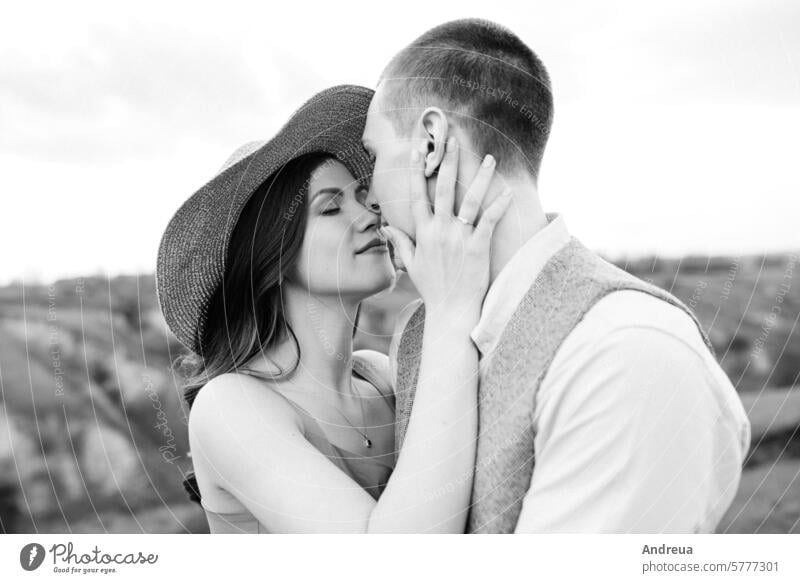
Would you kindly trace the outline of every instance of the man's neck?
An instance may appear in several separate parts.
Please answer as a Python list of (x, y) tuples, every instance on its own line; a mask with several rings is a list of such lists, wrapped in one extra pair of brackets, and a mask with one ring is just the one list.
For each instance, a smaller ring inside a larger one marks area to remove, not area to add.
[(548, 221), (539, 201), (538, 191), (534, 182), (528, 179), (519, 179), (507, 178), (502, 185), (511, 188), (513, 199), (511, 205), (505, 215), (498, 223), (495, 228), (492, 240), (490, 275), (490, 284), (495, 281), (498, 275), (520, 248), (547, 225)]
[[(494, 282), (497, 276), (518, 250), (532, 237), (546, 226), (548, 222), (540, 202), (536, 180), (527, 173), (506, 174), (497, 171), (492, 181), (491, 191), (487, 195), (484, 205), (492, 203), (506, 187), (511, 190), (513, 199), (509, 208), (504, 216), (495, 227), (492, 242), (490, 273), (490, 284)], [(457, 207), (459, 206), (467, 190), (477, 175), (482, 159), (471, 154), (468, 148), (461, 151), (458, 173)], [(470, 143), (469, 136), (455, 130), (461, 145)], [(435, 193), (436, 179), (429, 181), (429, 195)]]

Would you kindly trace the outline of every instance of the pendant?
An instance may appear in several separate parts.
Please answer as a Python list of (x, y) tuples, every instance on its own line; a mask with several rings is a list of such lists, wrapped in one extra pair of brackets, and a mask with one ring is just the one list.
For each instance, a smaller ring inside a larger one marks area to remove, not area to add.
[(365, 437), (365, 439), (364, 444), (366, 448), (370, 448), (372, 447), (372, 443), (370, 439), (367, 437)]

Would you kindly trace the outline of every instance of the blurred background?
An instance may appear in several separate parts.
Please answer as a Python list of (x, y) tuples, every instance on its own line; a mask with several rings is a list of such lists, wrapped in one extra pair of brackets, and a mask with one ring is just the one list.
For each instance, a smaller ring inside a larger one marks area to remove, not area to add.
[[(739, 392), (753, 425), (752, 443), (737, 496), (718, 531), (734, 533), (800, 533), (800, 234), (800, 178), (795, 170), (800, 151), (800, 7), (791, 1), (569, 2), (459, 3), (457, 8), (414, 1), (377, 13), (374, 5), (340, 1), (319, 7), (281, 5), (280, 14), (261, 4), (231, 1), (223, 6), (32, 2), (6, 9), (0, 29), (0, 165), (4, 182), (0, 223), (0, 459), (0, 532), (207, 532), (200, 506), (189, 501), (180, 483), (191, 466), (180, 380), (170, 366), (183, 350), (168, 331), (157, 307), (153, 274), (158, 240), (178, 205), (208, 179), (239, 144), (272, 135), (299, 104), (321, 88), (344, 82), (372, 86), (393, 53), (432, 26), (458, 17), (481, 16), (509, 26), (539, 54), (551, 73), (557, 114), (539, 185), (547, 211), (563, 212), (572, 233), (624, 269), (672, 292), (694, 309), (711, 337), (718, 359)], [(403, 277), (394, 291), (368, 301), (362, 312), (357, 345), (386, 351), (398, 310), (416, 295)]]

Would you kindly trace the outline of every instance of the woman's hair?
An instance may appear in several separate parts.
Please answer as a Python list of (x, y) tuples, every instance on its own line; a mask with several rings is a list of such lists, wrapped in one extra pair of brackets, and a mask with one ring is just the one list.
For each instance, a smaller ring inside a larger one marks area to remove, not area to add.
[[(178, 358), (177, 366), (184, 377), (184, 397), (190, 409), (201, 387), (217, 376), (235, 371), (249, 362), (252, 358), (289, 337), (295, 342), (297, 357), (294, 367), (288, 370), (277, 370), (272, 379), (293, 373), (299, 363), (300, 349), (293, 331), (284, 316), (280, 284), (299, 256), (305, 234), (307, 193), (312, 173), (332, 157), (326, 154), (308, 154), (294, 159), (262, 183), (243, 208), (229, 242), (223, 281), (212, 296), (201, 340), (202, 355), (191, 353)], [(200, 502), (202, 497), (193, 471), (186, 475), (183, 485), (191, 500)]]
[[(288, 163), (259, 186), (243, 208), (229, 242), (223, 279), (211, 298), (201, 339), (202, 354), (189, 354), (180, 358), (178, 366), (185, 379), (184, 398), (190, 408), (200, 389), (215, 376), (237, 371), (254, 357), (290, 337), (295, 341), (299, 361), (299, 347), (294, 333), (284, 316), (280, 284), (300, 256), (306, 225), (306, 199), (312, 172), (332, 157), (322, 153), (302, 155)], [(296, 364), (289, 370), (277, 370), (272, 378), (279, 378), (294, 371)]]
[[(184, 379), (184, 397), (190, 409), (198, 393), (204, 385), (217, 376), (243, 369), (250, 360), (288, 338), (292, 339), (295, 345), (297, 359), (291, 369), (283, 370), (276, 366), (276, 371), (265, 375), (251, 370), (252, 375), (274, 380), (290, 375), (300, 363), (300, 345), (284, 314), (281, 284), (300, 256), (307, 222), (307, 196), (312, 173), (324, 164), (336, 159), (329, 154), (313, 153), (296, 158), (266, 180), (253, 194), (242, 210), (229, 242), (223, 281), (212, 296), (201, 340), (202, 355), (191, 353), (179, 357), (176, 365)], [(188, 472), (183, 484), (192, 501), (200, 502), (201, 498), (194, 472)], [(353, 335), (357, 329), (360, 313), (360, 305), (355, 317)]]

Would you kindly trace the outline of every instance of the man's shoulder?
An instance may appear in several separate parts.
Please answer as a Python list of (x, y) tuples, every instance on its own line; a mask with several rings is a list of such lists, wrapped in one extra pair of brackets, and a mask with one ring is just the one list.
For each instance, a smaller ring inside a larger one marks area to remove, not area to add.
[(599, 299), (584, 315), (565, 338), (554, 355), (551, 363), (550, 378), (557, 377), (562, 373), (576, 370), (600, 363), (607, 367), (629, 366), (634, 361), (638, 364), (654, 364), (667, 360), (676, 364), (690, 359), (702, 364), (709, 373), (718, 367), (714, 356), (705, 343), (702, 331), (693, 317), (683, 308), (651, 294), (637, 290), (624, 289), (612, 292)]
[(609, 294), (597, 302), (567, 337), (554, 356), (537, 397), (536, 419), (539, 424), (556, 414), (563, 414), (568, 404), (576, 411), (590, 411), (593, 403), (619, 415), (620, 420), (630, 413), (630, 403), (662, 400), (668, 407), (670, 398), (686, 404), (686, 411), (695, 415), (706, 410), (708, 423), (718, 423), (721, 432), (732, 426), (744, 451), (749, 443), (749, 422), (735, 388), (706, 345), (695, 321), (684, 309), (649, 294), (631, 290), (619, 290)]
[(630, 329), (637, 329), (670, 335), (692, 346), (706, 348), (698, 325), (691, 314), (683, 307), (670, 302), (661, 297), (637, 289), (623, 289), (609, 293), (597, 301), (586, 313), (574, 331), (591, 335), (603, 337), (616, 331)]
[[(703, 333), (692, 313), (676, 298), (673, 302), (669, 293), (656, 289), (650, 290), (650, 285), (643, 281), (641, 286), (624, 287), (610, 291), (601, 296), (582, 313), (577, 313), (570, 317), (577, 317), (579, 321), (564, 335), (562, 345), (566, 344), (592, 352), (599, 342), (618, 332), (628, 330), (638, 330), (640, 335), (666, 335), (687, 344), (701, 353), (708, 352)], [(548, 318), (558, 318), (559, 308), (556, 304), (548, 313)], [(513, 323), (516, 318), (526, 318), (526, 313), (517, 311), (508, 323)], [(525, 334), (529, 342), (537, 343), (537, 333)]]

